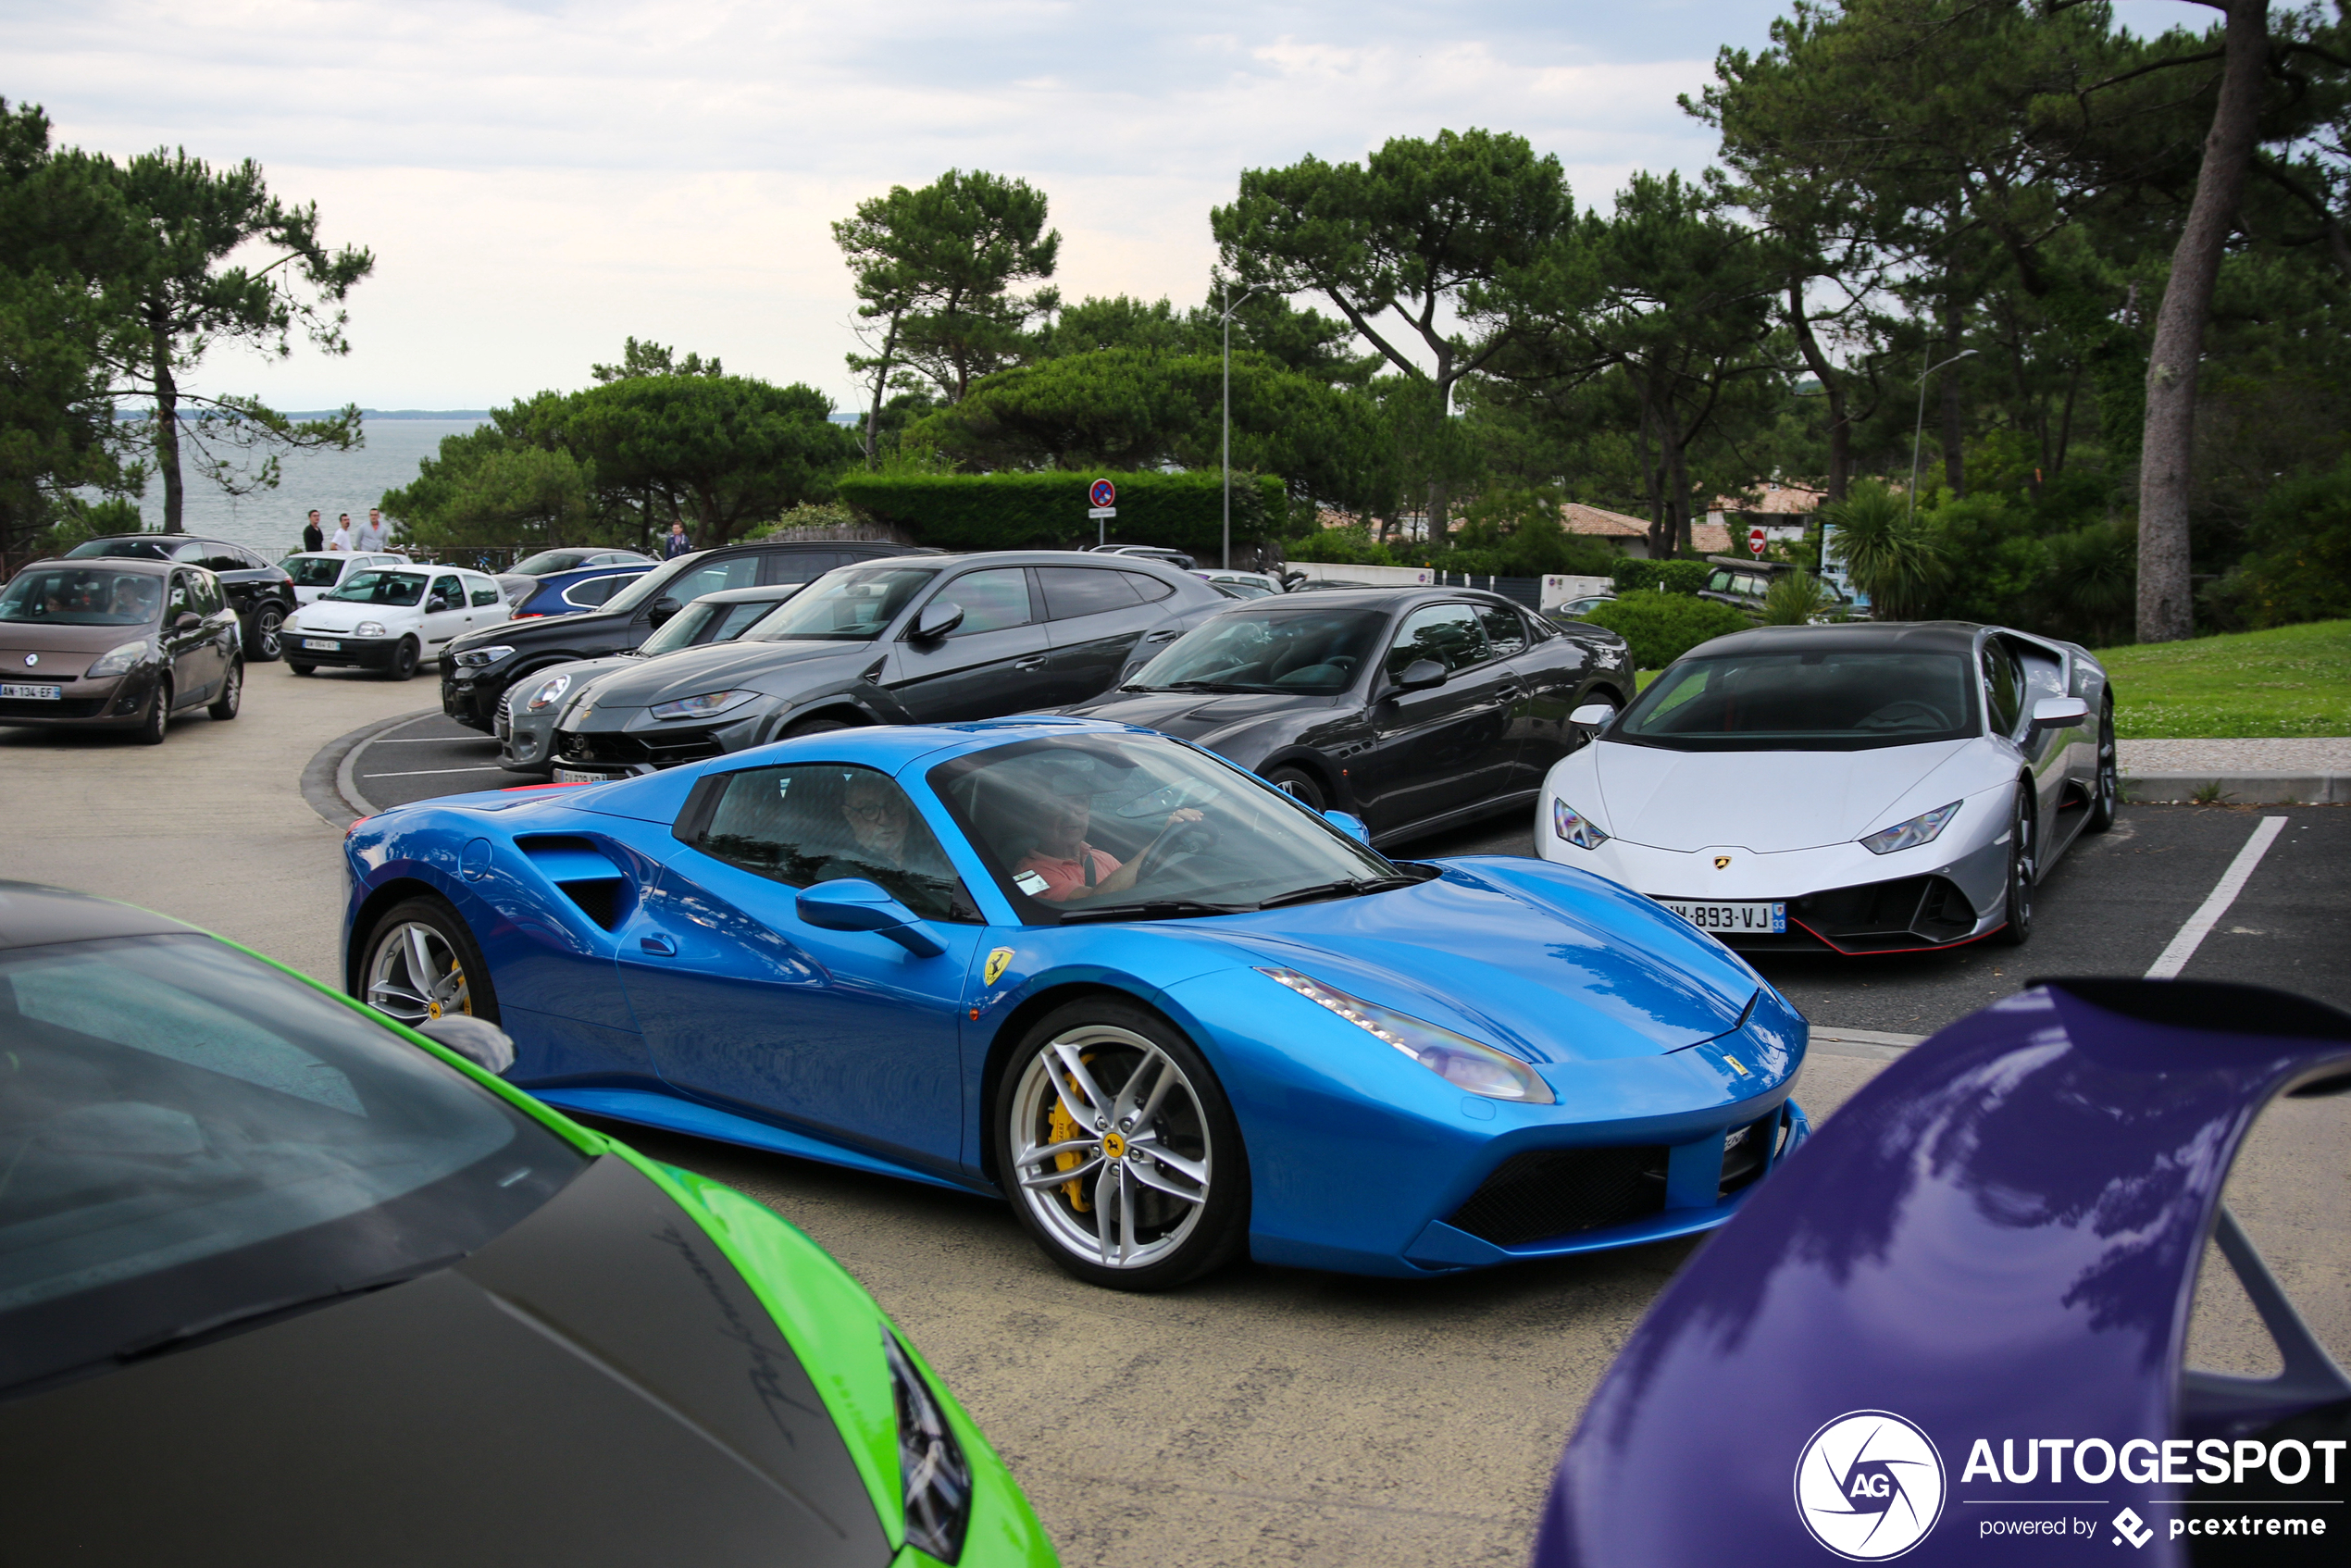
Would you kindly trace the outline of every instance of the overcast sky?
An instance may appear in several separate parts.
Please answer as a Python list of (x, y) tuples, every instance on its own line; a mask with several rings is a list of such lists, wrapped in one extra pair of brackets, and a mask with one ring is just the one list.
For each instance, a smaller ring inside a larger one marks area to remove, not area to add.
[[(961, 166), (1018, 176), (1045, 190), (1064, 242), (1057, 281), (1067, 296), (1123, 292), (1198, 303), (1215, 255), (1206, 217), (1245, 168), (1357, 157), (1387, 139), (1476, 126), (1517, 131), (1564, 162), (1579, 204), (1603, 206), (1633, 168), (1703, 168), (1713, 141), (1673, 100), (1707, 82), (1717, 47), (1763, 45), (1775, 0), (1454, 0), (1449, 4), (1105, 5), (1095, 0), (901, 0), (897, 5), (570, 0), (233, 0), (203, 7), (129, 0), (0, 0), (0, 96), (45, 106), (60, 142), (121, 156), (168, 143), (216, 162), (258, 159), (279, 194), (317, 203), (329, 241), (371, 247), (377, 270), (353, 292), (347, 359), (302, 348), (284, 365), (218, 351), (196, 380), (206, 391), (258, 392), (281, 407), (484, 407), (545, 388), (574, 389), (630, 334), (722, 356), (729, 370), (819, 386), (845, 406), (857, 401), (843, 365), (854, 300), (827, 226), (864, 198)], [(2125, 13), (2142, 27), (2196, 14), (2178, 4), (2141, 0)]]

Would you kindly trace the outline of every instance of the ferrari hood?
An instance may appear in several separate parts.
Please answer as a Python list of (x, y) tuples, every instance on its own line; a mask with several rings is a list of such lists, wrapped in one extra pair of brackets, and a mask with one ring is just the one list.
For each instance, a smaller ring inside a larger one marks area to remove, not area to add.
[(784, 694), (795, 675), (784, 672), (815, 662), (865, 664), (878, 655), (877, 643), (810, 641), (790, 642), (726, 643), (678, 650), (598, 679), (595, 699), (597, 709), (642, 707), (716, 690), (738, 687)]
[(892, 1554), (868, 1492), (810, 1376), (749, 1287), (686, 1212), (625, 1162), (606, 1155), (520, 1225), (452, 1268), (192, 1349), (0, 1406), (0, 1465), (10, 1477), (10, 1538), (25, 1561), (163, 1562), (187, 1558), (190, 1542), (233, 1543), (240, 1561), (349, 1564), (547, 1562), (637, 1568), (645, 1563), (883, 1565)]
[(1715, 845), (1739, 845), (1758, 854), (1806, 849), (1856, 840), (1903, 795), (1975, 742), (1964, 740), (1849, 752), (1779, 751), (1685, 752), (1602, 740), (1589, 749), (1607, 829), (1628, 843), (1686, 852)]
[(1219, 920), (1220, 929), (1257, 957), (1440, 1025), (1492, 1039), (1539, 1062), (1570, 1063), (1665, 1054), (1736, 1029), (1762, 986), (1750, 968), (1717, 942), (1601, 878), (1512, 860), (1481, 857), (1448, 864), (1445, 876), (1412, 888)]

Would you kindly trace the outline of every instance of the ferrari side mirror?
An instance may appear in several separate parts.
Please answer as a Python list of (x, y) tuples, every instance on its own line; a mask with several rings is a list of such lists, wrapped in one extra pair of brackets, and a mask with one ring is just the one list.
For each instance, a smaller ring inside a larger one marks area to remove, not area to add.
[(1605, 727), (1614, 716), (1616, 710), (1612, 705), (1603, 703), (1590, 703), (1575, 707), (1567, 717), (1571, 728), (1592, 732)]
[(821, 929), (877, 934), (898, 943), (916, 957), (932, 957), (945, 952), (945, 946), (922, 919), (902, 905), (877, 884), (865, 878), (847, 878), (819, 883), (800, 891), (794, 903), (799, 919)]
[(1361, 817), (1348, 812), (1337, 810), (1329, 810), (1323, 813), (1324, 816), (1352, 839), (1368, 846), (1371, 842), (1367, 825)]
[(2090, 710), (2085, 700), (2076, 697), (2042, 698), (2034, 705), (2032, 717), (2032, 728), (2042, 729), (2079, 726), (2086, 722)]
[(1411, 662), (1393, 680), (1393, 690), (1399, 691), (1413, 691), (1439, 687), (1446, 681), (1448, 672), (1442, 665), (1434, 660), (1421, 659)]
[(492, 1075), (503, 1076), (516, 1061), (516, 1046), (508, 1035), (484, 1019), (463, 1014), (450, 1014), (412, 1026), (416, 1031)]
[(916, 640), (929, 641), (944, 638), (959, 627), (964, 616), (964, 609), (953, 602), (933, 601), (918, 614), (912, 634)]

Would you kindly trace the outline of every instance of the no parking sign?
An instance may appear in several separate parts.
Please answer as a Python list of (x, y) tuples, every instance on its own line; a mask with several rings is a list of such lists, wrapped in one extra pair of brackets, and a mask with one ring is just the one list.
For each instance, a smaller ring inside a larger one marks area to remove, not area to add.
[(1090, 505), (1095, 508), (1112, 508), (1114, 504), (1116, 492), (1113, 481), (1107, 479), (1098, 479), (1091, 485), (1088, 493)]

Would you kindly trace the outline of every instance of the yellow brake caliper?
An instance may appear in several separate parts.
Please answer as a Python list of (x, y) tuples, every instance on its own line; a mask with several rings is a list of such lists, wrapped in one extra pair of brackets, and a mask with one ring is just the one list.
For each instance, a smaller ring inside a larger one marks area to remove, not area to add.
[[(1052, 1100), (1049, 1126), (1049, 1141), (1057, 1143), (1074, 1140), (1080, 1136), (1081, 1128), (1067, 1110), (1064, 1099), (1057, 1093)], [(1090, 1202), (1084, 1195), (1082, 1179), (1073, 1179), (1061, 1185), (1059, 1189), (1077, 1213), (1090, 1212)], [(1082, 1164), (1082, 1155), (1076, 1151), (1065, 1151), (1054, 1156), (1056, 1168), (1065, 1172)], [(1080, 1093), (1073, 1075), (1064, 1078), (1071, 1096)], [(1081, 1057), (1081, 1061), (1090, 1062), (1090, 1058)]]

